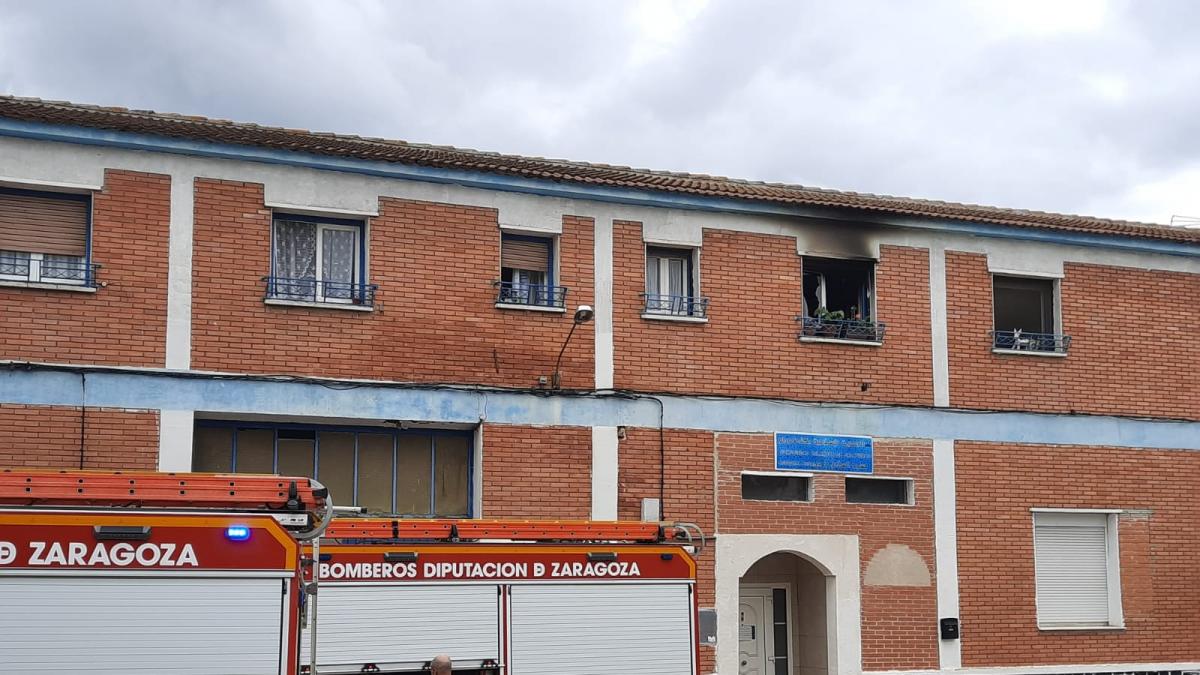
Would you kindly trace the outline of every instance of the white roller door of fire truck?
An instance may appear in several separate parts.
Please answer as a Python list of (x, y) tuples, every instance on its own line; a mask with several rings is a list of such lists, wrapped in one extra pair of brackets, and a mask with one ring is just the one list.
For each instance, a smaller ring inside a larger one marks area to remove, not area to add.
[(278, 578), (144, 575), (116, 572), (106, 576), (62, 574), (0, 577), (0, 669), (11, 675), (50, 673), (87, 673), (91, 675), (118, 675), (164, 673), (175, 675), (280, 675), (283, 644), (281, 618), (287, 580)]
[(513, 585), (511, 592), (511, 648), (510, 669), (513, 675), (558, 675), (566, 671), (576, 675), (692, 675), (694, 668), (693, 613), (690, 584), (618, 583), (589, 584)]
[[(319, 590), (318, 646), (317, 662), (320, 673), (360, 672), (365, 662), (386, 670), (419, 670), (433, 656), (443, 653), (453, 654), (456, 666), (499, 660), (499, 590), (495, 584), (432, 584), (428, 585), (369, 583), (325, 583)], [(301, 662), (307, 662), (310, 630), (302, 634)]]

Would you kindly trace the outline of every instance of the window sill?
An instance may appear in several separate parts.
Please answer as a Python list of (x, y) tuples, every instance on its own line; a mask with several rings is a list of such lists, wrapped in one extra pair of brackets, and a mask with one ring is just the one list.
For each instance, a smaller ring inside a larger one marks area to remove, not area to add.
[(338, 303), (307, 301), (290, 300), (275, 298), (266, 298), (263, 302), (268, 305), (277, 306), (284, 306), (347, 311), (364, 312), (373, 312), (375, 307), (344, 303)]
[(518, 310), (554, 313), (561, 314), (566, 312), (565, 308), (537, 305), (502, 303), (495, 303), (496, 309), (511, 310)]
[(0, 280), (0, 287), (21, 288), (61, 291), (84, 293), (95, 293), (98, 289), (94, 287), (85, 286), (80, 284), (65, 284), (42, 282), (16, 281), (14, 280)]
[(1095, 626), (1081, 625), (1076, 626), (1038, 626), (1038, 631), (1057, 632), (1072, 632), (1095, 631), (1125, 631), (1127, 626), (1121, 625)]
[(838, 338), (831, 338), (811, 336), (800, 336), (799, 342), (823, 343), (869, 347), (879, 347), (883, 346), (883, 341), (861, 340), (857, 340)]
[(1057, 352), (1030, 350), (998, 349), (993, 347), (992, 354), (1044, 357), (1059, 358), (1064, 358), (1068, 356), (1068, 352)]
[(699, 324), (708, 323), (708, 317), (701, 317), (681, 315), (650, 313), (645, 312), (641, 314), (641, 318), (649, 320), (666, 321), (671, 321), (685, 323), (695, 323)]

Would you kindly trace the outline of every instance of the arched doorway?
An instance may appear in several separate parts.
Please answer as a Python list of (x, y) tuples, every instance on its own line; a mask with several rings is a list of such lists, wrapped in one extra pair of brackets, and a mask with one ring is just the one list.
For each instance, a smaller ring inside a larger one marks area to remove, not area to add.
[(739, 586), (738, 645), (739, 675), (828, 675), (828, 639), (826, 599), (827, 576), (815, 565), (801, 556), (788, 552), (776, 552), (760, 559), (751, 566), (741, 578)]
[(851, 535), (720, 535), (717, 540), (716, 576), (717, 606), (717, 672), (721, 675), (855, 675), (861, 672), (860, 615), (860, 572), (857, 536)]

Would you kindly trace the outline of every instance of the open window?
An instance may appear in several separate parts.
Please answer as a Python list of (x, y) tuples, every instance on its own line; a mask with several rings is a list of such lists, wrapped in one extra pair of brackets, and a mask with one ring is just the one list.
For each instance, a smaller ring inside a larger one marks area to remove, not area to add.
[(95, 268), (90, 259), (90, 228), (91, 198), (88, 194), (60, 193), (18, 189), (0, 188), (0, 280), (32, 283), (95, 287)]
[(267, 280), (267, 300), (275, 300), (341, 304), (372, 305), (375, 287), (367, 284), (365, 274), (364, 221), (285, 214), (276, 214), (273, 220), (271, 273)]
[(705, 318), (708, 299), (698, 297), (697, 288), (696, 260), (697, 256), (695, 249), (672, 248), (651, 246), (646, 248), (646, 286), (644, 311), (646, 315)]
[(993, 349), (1001, 351), (1021, 351), (1052, 354), (1066, 354), (1071, 338), (1060, 333), (1057, 308), (1057, 279), (993, 275)]
[(804, 256), (802, 262), (803, 303), (802, 338), (821, 338), (875, 342), (882, 342), (884, 325), (875, 320), (874, 261), (860, 260), (846, 260)]
[(496, 302), (498, 306), (521, 306), (555, 308), (562, 309), (565, 305), (566, 287), (555, 285), (554, 254), (554, 238), (504, 233), (501, 240), (501, 279), (497, 282), (498, 292)]

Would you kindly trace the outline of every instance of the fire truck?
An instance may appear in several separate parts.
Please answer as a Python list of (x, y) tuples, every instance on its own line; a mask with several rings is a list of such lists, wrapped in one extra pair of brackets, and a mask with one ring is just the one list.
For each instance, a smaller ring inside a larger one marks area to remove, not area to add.
[(306, 577), (317, 592), (309, 597), (302, 635), (302, 671), (323, 675), (358, 673), (413, 673), (425, 671), (431, 658), (442, 653), (452, 657), (455, 673), (522, 675), (640, 675), (651, 672), (663, 675), (695, 675), (697, 667), (696, 564), (690, 550), (703, 541), (694, 525), (636, 522), (437, 520), (336, 518), (307, 551)]
[(93, 675), (272, 675), (423, 672), (434, 655), (449, 654), (458, 674), (696, 675), (695, 547), (703, 542), (694, 526), (636, 522), (433, 520), (339, 517), (326, 489), (313, 479), (270, 476), (136, 472), (2, 470), (0, 482), (0, 671), (15, 675), (86, 673)]
[(298, 672), (297, 633), (301, 597), (300, 540), (319, 534), (332, 513), (325, 489), (311, 479), (270, 476), (164, 473), (0, 470), (0, 669), (11, 675), (86, 673), (90, 675), (175, 674), (202, 675), (275, 675)]

